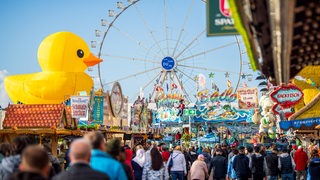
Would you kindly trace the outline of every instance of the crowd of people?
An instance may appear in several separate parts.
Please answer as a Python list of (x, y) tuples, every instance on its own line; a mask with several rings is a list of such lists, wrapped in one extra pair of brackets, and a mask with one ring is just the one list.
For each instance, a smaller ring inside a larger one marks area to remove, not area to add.
[(69, 148), (68, 156), (70, 163), (65, 169), (59, 165), (59, 161), (51, 152), (50, 146), (35, 144), (32, 138), (25, 136), (20, 136), (14, 139), (11, 144), (3, 143), (0, 146), (0, 180), (7, 180), (83, 180), (87, 179), (102, 180), (165, 180), (169, 179), (176, 180), (184, 180), (188, 179), (195, 180), (206, 180), (210, 177), (216, 180), (250, 180), (262, 180), (266, 179), (271, 180), (282, 179), (294, 180), (292, 179), (316, 180), (320, 179), (320, 162), (318, 149), (313, 149), (308, 157), (308, 155), (301, 146), (297, 147), (295, 145), (279, 149), (274, 145), (268, 148), (264, 146), (260, 145), (254, 147), (234, 146), (230, 146), (217, 144), (214, 148), (191, 147), (187, 149), (182, 146), (177, 146), (172, 150), (168, 149), (165, 143), (156, 144), (148, 141), (143, 145), (139, 144), (131, 148), (127, 145), (123, 145), (119, 139), (113, 139), (106, 141), (104, 135), (99, 132), (90, 132), (83, 137), (73, 140)]

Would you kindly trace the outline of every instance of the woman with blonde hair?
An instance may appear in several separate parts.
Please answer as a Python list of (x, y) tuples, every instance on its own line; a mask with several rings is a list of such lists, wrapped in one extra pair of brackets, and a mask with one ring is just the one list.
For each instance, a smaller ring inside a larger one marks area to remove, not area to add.
[(191, 180), (204, 180), (208, 178), (209, 177), (208, 170), (207, 166), (204, 160), (205, 160), (205, 157), (201, 154), (199, 154), (197, 159), (192, 165), (190, 170)]
[(172, 177), (172, 180), (177, 180), (175, 179), (182, 180), (183, 180), (185, 175), (187, 174), (186, 163), (184, 155), (181, 150), (181, 146), (176, 146), (173, 151), (173, 152), (170, 156), (168, 162), (168, 167), (170, 164), (171, 158), (172, 160), (172, 166), (168, 168), (170, 168), (170, 173)]

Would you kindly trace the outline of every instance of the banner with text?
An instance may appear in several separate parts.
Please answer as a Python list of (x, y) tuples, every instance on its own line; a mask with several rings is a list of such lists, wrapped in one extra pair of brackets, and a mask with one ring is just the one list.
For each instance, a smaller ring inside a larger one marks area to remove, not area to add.
[(259, 107), (258, 100), (258, 90), (255, 86), (255, 88), (239, 88), (237, 91), (238, 101), (239, 109), (252, 109), (257, 108)]
[(88, 105), (90, 98), (89, 96), (71, 96), (70, 100), (71, 102), (71, 110), (72, 118), (88, 118), (87, 114), (88, 110)]
[(231, 17), (231, 11), (230, 13), (229, 5), (227, 0), (207, 0), (207, 28), (207, 36), (212, 36), (231, 35), (238, 34), (238, 33), (234, 26), (234, 21)]
[(94, 103), (93, 114), (94, 122), (92, 123), (97, 124), (103, 124), (103, 109), (104, 105), (103, 105), (104, 103), (103, 102), (104, 100), (102, 96), (95, 96), (94, 99)]

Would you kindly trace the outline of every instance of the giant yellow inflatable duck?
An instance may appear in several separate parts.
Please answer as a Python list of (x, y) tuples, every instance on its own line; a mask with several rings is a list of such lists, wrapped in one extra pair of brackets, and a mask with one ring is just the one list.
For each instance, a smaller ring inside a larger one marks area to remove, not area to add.
[(27, 104), (57, 104), (61, 103), (67, 99), (72, 95), (76, 95), (79, 91), (85, 91), (89, 94), (93, 86), (93, 81), (90, 76), (84, 72), (87, 67), (95, 65), (103, 61), (91, 54), (88, 46), (82, 38), (70, 32), (58, 32), (48, 36), (43, 40), (38, 49), (38, 61), (42, 69), (42, 72), (32, 74), (28, 74), (9, 76), (4, 80), (5, 88), (10, 98), (14, 103), (21, 102)]

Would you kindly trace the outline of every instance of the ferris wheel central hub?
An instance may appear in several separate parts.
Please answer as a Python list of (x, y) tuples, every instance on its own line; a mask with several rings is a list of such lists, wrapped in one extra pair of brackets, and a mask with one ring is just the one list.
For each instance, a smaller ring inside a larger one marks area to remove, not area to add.
[(176, 66), (176, 62), (172, 57), (168, 56), (164, 58), (163, 58), (161, 62), (161, 65), (164, 70), (169, 71), (174, 70), (172, 69)]

